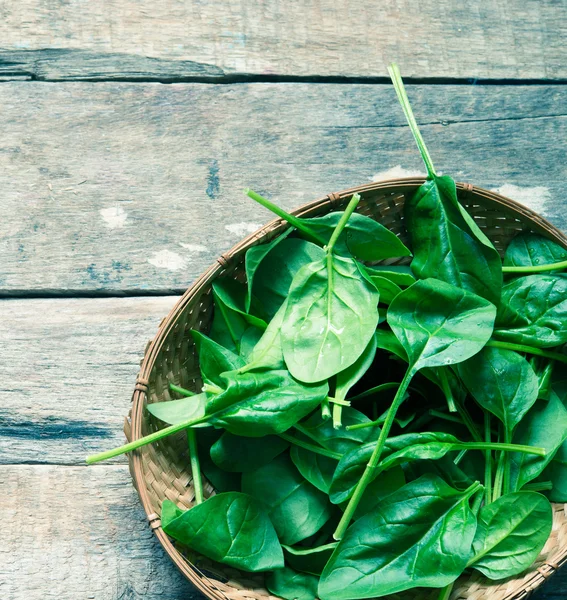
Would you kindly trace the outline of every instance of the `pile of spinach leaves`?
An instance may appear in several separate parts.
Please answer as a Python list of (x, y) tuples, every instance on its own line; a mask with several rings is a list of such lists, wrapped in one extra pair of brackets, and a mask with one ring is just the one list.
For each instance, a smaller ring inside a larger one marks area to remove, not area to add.
[[(354, 195), (345, 210), (310, 219), (294, 217), (252, 191), (248, 195), (290, 223), (291, 228), (270, 243), (252, 247), (245, 256), (247, 285), (223, 278), (213, 284), (214, 316), (209, 333), (192, 332), (204, 384), (198, 395), (171, 384), (176, 400), (148, 405), (149, 413), (168, 426), (131, 444), (87, 459), (90, 464), (185, 430), (195, 492), (195, 507), (185, 511), (165, 499), (160, 521), (166, 534), (207, 557), (245, 571), (265, 572), (269, 591), (288, 600), (342, 600), (381, 597), (416, 587), (439, 588), (439, 599), (449, 599), (454, 581), (467, 569), (476, 569), (492, 581), (515, 576), (531, 567), (553, 527), (550, 501), (567, 502), (567, 387), (565, 373), (567, 334), (567, 250), (539, 235), (525, 231), (512, 240), (503, 259), (459, 201), (454, 180), (437, 174), (414, 119), (397, 67), (389, 72), (428, 172), (427, 180), (405, 203), (410, 249), (388, 229), (355, 211), (360, 196)], [(204, 498), (202, 474), (214, 485), (217, 494)], [(407, 267), (384, 264), (406, 256)]]

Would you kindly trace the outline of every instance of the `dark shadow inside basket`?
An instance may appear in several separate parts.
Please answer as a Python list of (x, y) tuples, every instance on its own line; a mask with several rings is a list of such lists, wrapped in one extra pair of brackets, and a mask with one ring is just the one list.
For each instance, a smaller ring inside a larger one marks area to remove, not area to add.
[[(196, 352), (190, 333), (191, 328), (208, 333), (213, 313), (211, 283), (216, 277), (230, 277), (245, 282), (244, 256), (248, 247), (271, 240), (288, 226), (281, 221), (274, 221), (248, 238), (219, 259), (219, 264), (209, 270), (184, 296), (178, 305), (164, 321), (154, 342), (155, 353), (148, 352), (143, 364), (148, 368), (148, 388), (146, 399), (148, 403), (167, 401), (178, 398), (169, 392), (169, 382), (197, 392), (202, 385)], [(162, 501), (167, 498), (175, 502), (182, 508), (191, 508), (194, 498), (187, 448), (186, 435), (182, 433), (141, 449), (134, 460), (133, 475), (147, 513), (156, 516), (160, 514)], [(537, 215), (511, 201), (468, 185), (459, 185), (460, 201), (502, 254), (512, 238), (523, 230), (534, 230), (567, 247), (566, 237)], [(267, 598), (270, 594), (263, 588), (263, 576), (242, 572), (211, 561), (179, 545), (162, 534), (159, 538), (166, 550), (189, 579), (211, 598)], [(421, 180), (402, 180), (364, 186), (311, 203), (294, 212), (303, 216), (319, 216), (343, 207), (356, 190), (363, 196), (356, 210), (378, 221), (393, 231), (409, 246), (403, 216), (403, 206), (406, 195), (412, 193)], [(462, 577), (455, 589), (454, 598), (480, 599), (479, 590), (485, 590), (488, 597), (493, 600), (526, 597), (515, 593), (539, 585), (545, 576), (541, 567), (557, 562), (562, 547), (567, 547), (567, 531), (561, 535), (564, 528), (558, 527), (554, 532), (540, 557), (529, 573), (510, 582), (499, 582), (492, 586), (477, 573)], [(132, 425), (138, 419), (142, 436), (161, 428), (160, 424), (151, 418), (142, 401), (132, 412)], [(389, 597), (393, 599), (435, 600), (439, 591), (419, 589)], [(556, 518), (562, 526), (565, 520), (562, 507), (556, 506)], [(410, 259), (390, 259), (382, 264), (405, 264)], [(205, 481), (205, 496), (215, 493), (213, 487)]]

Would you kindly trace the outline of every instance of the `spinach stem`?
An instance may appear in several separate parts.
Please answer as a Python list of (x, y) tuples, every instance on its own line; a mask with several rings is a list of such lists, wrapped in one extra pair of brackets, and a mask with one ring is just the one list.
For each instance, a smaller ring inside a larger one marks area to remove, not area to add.
[(445, 396), (447, 403), (448, 408), (450, 413), (454, 413), (458, 411), (455, 402), (455, 401), (446, 373), (445, 369), (441, 367), (436, 369), (436, 373), (439, 379), (441, 384), (441, 388)]
[(333, 405), (332, 414), (333, 424), (333, 428), (336, 429), (340, 429), (342, 425), (342, 405), (338, 403)]
[(468, 451), (468, 449), (464, 449), (462, 450), (461, 450), (453, 462), (454, 462), (455, 465), (458, 465), (462, 460)]
[(463, 404), (459, 401), (455, 399), (455, 404), (457, 411), (461, 418), (463, 422), (469, 431), (473, 439), (477, 442), (482, 442), (482, 436), (478, 430), (476, 425), (470, 414)]
[[(491, 502), (492, 492), (492, 454), (490, 449), (487, 449), (485, 453), (485, 473), (484, 477), (485, 495), (485, 504), (489, 504)], [(491, 441), (491, 416), (489, 412), (485, 411), (484, 414), (484, 432), (485, 442), (490, 443)]]
[[(511, 478), (511, 456), (507, 453), (504, 459), (503, 485), (503, 494), (507, 494), (510, 492)], [(508, 427), (504, 426), (504, 440), (507, 444), (511, 443), (512, 437), (511, 432)]]
[(472, 512), (477, 516), (484, 498), (484, 489), (483, 492), (479, 494), (475, 497), (473, 505), (471, 508)]
[(388, 72), (390, 76), (399, 101), (411, 130), (423, 160), (427, 169), (429, 178), (436, 178), (436, 173), (430, 156), (420, 132), (411, 107), (403, 82), (399, 68), (394, 62), (388, 68)]
[(553, 489), (553, 483), (550, 481), (544, 481), (540, 482), (536, 482), (525, 484), (521, 490), (528, 491), (536, 491), (534, 492), (547, 491)]
[(427, 412), (432, 416), (448, 421), (456, 423), (463, 425), (464, 423), (462, 419), (458, 416), (443, 413), (443, 412), (433, 409), (431, 409)]
[(440, 590), (440, 594), (439, 592), (438, 600), (449, 600), (454, 586), (455, 581), (442, 588)]
[(487, 342), (487, 346), (517, 351), (553, 359), (567, 364), (567, 355), (556, 352), (541, 349), (525, 345), (518, 344), (491, 339)]
[(493, 489), (492, 502), (496, 501), (502, 494), (502, 486), (503, 482), (504, 468), (505, 452), (501, 452), (499, 456), (495, 477), (494, 485)]
[(190, 457), (190, 463), (192, 475), (194, 491), (195, 493), (195, 504), (199, 504), (203, 502), (203, 489), (198, 451), (196, 437), (196, 431), (192, 428), (188, 428), (187, 431), (188, 442)]
[(205, 392), (213, 394), (219, 394), (223, 392), (224, 390), (220, 387), (215, 384), (211, 383), (205, 383), (202, 388), (204, 392)]
[(167, 427), (117, 448), (86, 457), (86, 464), (94, 464), (135, 450), (143, 446), (154, 442), (184, 430), (194, 425), (205, 422), (218, 413), (213, 413), (208, 415), (186, 421), (173, 425)]
[(347, 406), (347, 407), (351, 406), (351, 402), (340, 398), (341, 397), (336, 397), (328, 396), (327, 398), (329, 402), (334, 404), (335, 405), (333, 408), (338, 407)]
[(503, 266), (501, 270), (505, 273), (537, 273), (565, 269), (567, 268), (567, 260), (554, 263), (541, 265), (527, 266)]
[(292, 427), (295, 429), (299, 432), (318, 444), (321, 445), (320, 441), (317, 438), (314, 434), (313, 434), (306, 428), (302, 425), (298, 423), (297, 423)]
[(348, 431), (353, 431), (365, 428), (377, 426), (382, 424), (386, 420), (384, 415), (377, 419), (367, 422), (363, 423), (359, 423), (352, 425), (347, 426), (345, 429)]
[(275, 204), (250, 189), (246, 189), (245, 194), (299, 230), (321, 246), (325, 246), (327, 241), (318, 235), (299, 218), (288, 213)]
[(331, 451), (321, 447), (316, 446), (307, 442), (305, 442), (285, 433), (281, 433), (277, 435), (282, 439), (287, 441), (297, 446), (305, 449), (314, 453), (330, 458), (337, 460), (341, 460), (342, 454)]
[(339, 237), (347, 224), (350, 217), (353, 213), (355, 209), (361, 198), (359, 194), (354, 194), (335, 228), (327, 245), (326, 248), (327, 253), (330, 254), (334, 251), (334, 247)]
[(389, 389), (396, 388), (399, 386), (399, 382), (388, 382), (376, 386), (359, 394), (355, 396), (350, 398), (351, 403), (358, 400), (365, 398)]
[(169, 389), (182, 395), (188, 397), (194, 396), (195, 392), (190, 391), (186, 389), (176, 385), (172, 383), (169, 384)]
[(509, 452), (516, 452), (536, 455), (542, 457), (546, 456), (546, 450), (541, 447), (535, 447), (510, 443), (488, 442), (460, 442), (453, 445), (455, 450), (467, 449), (472, 450), (499, 450), (504, 453)]
[(339, 523), (333, 535), (334, 539), (341, 540), (345, 532), (367, 487), (373, 478), (373, 471), (377, 468), (388, 436), (394, 421), (397, 412), (405, 397), (405, 393), (413, 376), (416, 372), (413, 366), (409, 366), (403, 378), (390, 407), (372, 455), (361, 478), (358, 483), (351, 497)]
[(328, 420), (331, 416), (331, 410), (330, 406), (329, 397), (327, 397), (322, 401), (321, 406), (321, 416), (323, 420)]

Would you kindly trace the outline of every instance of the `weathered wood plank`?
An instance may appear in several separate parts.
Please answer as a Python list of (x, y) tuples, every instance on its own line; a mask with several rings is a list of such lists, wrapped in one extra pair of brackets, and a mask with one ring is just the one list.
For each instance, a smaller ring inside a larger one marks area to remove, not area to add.
[(155, 600), (197, 599), (201, 597), (181, 575), (161, 549), (150, 530), (125, 466), (98, 467), (2, 466), (0, 470), (4, 524), (0, 554), (0, 593), (3, 600), (86, 599), (107, 600), (133, 600), (141, 598)]
[[(36, 463), (83, 464), (86, 455), (126, 443), (121, 428), (129, 407), (136, 376), (146, 343), (155, 334), (158, 324), (174, 304), (176, 297), (154, 298), (29, 300), (0, 300), (1, 379), (0, 388), (0, 463)], [(122, 457), (114, 461), (123, 464), (126, 460)]]
[[(272, 217), (243, 195), (242, 189), (249, 186), (272, 197), (288, 209), (320, 196), (377, 178), (422, 172), (423, 168), (391, 85), (247, 84), (243, 85), (74, 83), (5, 83), (0, 88), (3, 129), (0, 151), (1, 215), (0, 293), (72, 291), (182, 290), (225, 249)], [(559, 226), (567, 227), (563, 193), (567, 174), (562, 141), (567, 138), (567, 86), (411, 86), (410, 95), (437, 167), (459, 179), (497, 189), (543, 213)]]
[(103, 2), (23, 0), (3, 7), (0, 29), (2, 51), (0, 72), (7, 76), (26, 76), (49, 80), (126, 78), (130, 79), (202, 77), (218, 78), (224, 74), (369, 77), (386, 75), (385, 63), (397, 59), (408, 77), (508, 78), (565, 79), (567, 75), (567, 56), (564, 42), (565, 2), (526, 2), (515, 0), (466, 4), (457, 0), (360, 0), (355, 3), (344, 0), (330, 0), (293, 2), (230, 0), (194, 3), (187, 0)]

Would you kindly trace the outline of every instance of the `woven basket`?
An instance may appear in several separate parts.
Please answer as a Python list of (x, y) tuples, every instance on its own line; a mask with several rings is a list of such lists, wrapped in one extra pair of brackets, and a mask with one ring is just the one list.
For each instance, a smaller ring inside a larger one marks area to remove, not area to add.
[[(207, 333), (212, 315), (211, 281), (220, 276), (234, 277), (244, 282), (244, 254), (251, 246), (268, 241), (281, 233), (289, 225), (281, 220), (274, 220), (223, 255), (185, 293), (170, 313), (161, 323), (156, 336), (147, 346), (133, 395), (133, 404), (125, 426), (126, 437), (130, 440), (149, 434), (159, 426), (145, 409), (146, 403), (170, 401), (169, 382), (197, 391), (202, 384), (195, 349), (189, 330), (196, 329)], [(192, 506), (194, 496), (185, 435), (181, 434), (141, 448), (129, 456), (131, 473), (150, 525), (166, 552), (189, 581), (208, 598), (219, 600), (262, 600), (274, 597), (264, 588), (262, 575), (243, 573), (199, 556), (179, 546), (162, 531), (159, 517), (163, 500), (168, 498), (184, 509)], [(564, 506), (555, 504), (552, 534), (538, 559), (528, 572), (518, 578), (492, 584), (477, 573), (462, 577), (455, 586), (451, 600), (518, 600), (526, 598), (567, 560), (567, 517)], [(567, 237), (537, 214), (511, 200), (468, 184), (457, 184), (459, 198), (480, 227), (501, 253), (515, 235), (524, 230), (536, 231), (567, 248)], [(375, 183), (333, 194), (302, 207), (293, 214), (304, 216), (319, 216), (343, 207), (356, 191), (362, 196), (357, 211), (379, 221), (406, 241), (407, 233), (404, 227), (403, 208), (405, 197), (423, 183), (423, 179), (412, 178)], [(436, 600), (438, 590), (417, 589), (388, 597), (392, 600)], [(213, 488), (205, 481), (205, 495), (214, 494)], [(407, 263), (407, 259), (383, 261), (390, 264)]]

